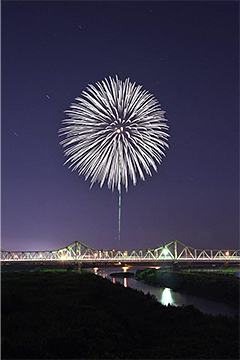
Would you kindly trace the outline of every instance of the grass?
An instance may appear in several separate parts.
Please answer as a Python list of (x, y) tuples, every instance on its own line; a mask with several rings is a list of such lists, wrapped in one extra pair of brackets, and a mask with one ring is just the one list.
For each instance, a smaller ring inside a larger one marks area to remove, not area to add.
[(2, 359), (178, 359), (238, 359), (239, 349), (238, 335), (239, 327), (238, 319), (204, 314), (192, 306), (178, 308), (170, 306), (166, 307), (159, 303), (154, 296), (137, 291), (109, 281), (86, 271), (24, 271), (2, 273)]

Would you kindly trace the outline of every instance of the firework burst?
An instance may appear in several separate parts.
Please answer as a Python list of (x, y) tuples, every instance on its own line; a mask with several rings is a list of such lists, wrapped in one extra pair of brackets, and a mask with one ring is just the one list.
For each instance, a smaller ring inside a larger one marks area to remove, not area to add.
[(84, 174), (86, 180), (91, 177), (91, 186), (98, 181), (102, 187), (105, 181), (110, 189), (114, 190), (115, 186), (119, 188), (122, 183), (128, 190), (129, 177), (136, 186), (138, 176), (145, 181), (144, 171), (147, 175), (152, 175), (151, 167), (157, 172), (157, 164), (161, 163), (165, 148), (168, 147), (167, 141), (169, 137), (167, 121), (164, 117), (165, 111), (161, 110), (161, 106), (152, 94), (145, 90), (142, 90), (142, 86), (131, 83), (129, 77), (123, 81), (116, 76), (96, 83), (96, 86), (88, 85), (87, 89), (70, 106), (70, 110), (65, 111), (69, 118), (62, 121), (64, 127), (59, 130), (59, 135), (65, 137), (60, 143), (64, 149), (64, 154), (68, 158), (64, 164), (68, 164), (72, 171), (77, 170), (79, 175)]

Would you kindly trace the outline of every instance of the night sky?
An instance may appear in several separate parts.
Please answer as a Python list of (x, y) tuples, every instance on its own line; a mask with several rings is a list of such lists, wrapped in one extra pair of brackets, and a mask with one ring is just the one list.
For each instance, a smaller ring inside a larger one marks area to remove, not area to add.
[(235, 249), (239, 247), (238, 179), (239, 99), (238, 49), (239, 45), (239, 3), (235, 1), (197, 2), (157, 2), (72, 2), (56, 1), (16, 2), (2, 2), (2, 237), (2, 248), (8, 250), (49, 250), (63, 247), (77, 240), (99, 249), (118, 248), (118, 192), (109, 190), (106, 184), (101, 188), (96, 183), (90, 191), (90, 181), (63, 166), (65, 159), (58, 135), (58, 131), (65, 116), (64, 111), (87, 86), (108, 77), (117, 75), (123, 80), (127, 77), (141, 85), (158, 99), (168, 120), (170, 139), (166, 157), (156, 173), (123, 192), (121, 249), (142, 249), (158, 247), (174, 239), (198, 248), (216, 248)]

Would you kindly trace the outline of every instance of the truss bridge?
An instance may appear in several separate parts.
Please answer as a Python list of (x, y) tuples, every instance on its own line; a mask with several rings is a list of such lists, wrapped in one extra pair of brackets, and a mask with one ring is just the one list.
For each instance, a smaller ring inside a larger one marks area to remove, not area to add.
[(59, 262), (78, 263), (84, 265), (120, 265), (118, 264), (155, 265), (166, 263), (219, 263), (240, 264), (240, 250), (222, 249), (199, 249), (186, 245), (179, 241), (174, 240), (162, 246), (154, 249), (136, 250), (126, 250), (122, 251), (113, 249), (100, 249), (93, 248), (77, 240), (66, 247), (57, 250), (45, 251), (11, 251), (1, 250), (1, 263), (23, 262), (32, 263)]

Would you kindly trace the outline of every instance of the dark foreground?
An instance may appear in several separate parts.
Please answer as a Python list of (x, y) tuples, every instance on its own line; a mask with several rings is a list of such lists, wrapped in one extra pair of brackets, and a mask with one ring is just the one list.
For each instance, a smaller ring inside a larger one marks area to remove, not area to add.
[(146, 295), (130, 288), (125, 288), (119, 284), (113, 284), (107, 280), (89, 273), (84, 273), (68, 271), (64, 272), (20, 272), (2, 273), (2, 359), (178, 359), (239, 359), (239, 336), (238, 320), (222, 316), (205, 315), (191, 306), (183, 308), (166, 307), (157, 302), (151, 295)]

